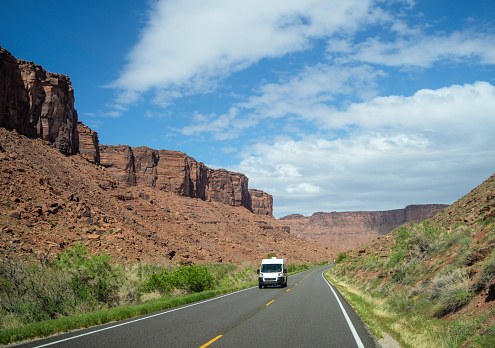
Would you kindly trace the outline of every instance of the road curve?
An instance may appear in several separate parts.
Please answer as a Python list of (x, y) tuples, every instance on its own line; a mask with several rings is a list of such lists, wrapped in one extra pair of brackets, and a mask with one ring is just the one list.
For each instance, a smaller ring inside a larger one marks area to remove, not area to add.
[(260, 346), (281, 347), (379, 347), (376, 342), (352, 308), (322, 275), (330, 266), (314, 269), (289, 277), (288, 288), (263, 288), (254, 287), (215, 297), (210, 299), (139, 317), (64, 334), (22, 344), (17, 347), (85, 347), (209, 347), (213, 348), (226, 347), (256, 347)]

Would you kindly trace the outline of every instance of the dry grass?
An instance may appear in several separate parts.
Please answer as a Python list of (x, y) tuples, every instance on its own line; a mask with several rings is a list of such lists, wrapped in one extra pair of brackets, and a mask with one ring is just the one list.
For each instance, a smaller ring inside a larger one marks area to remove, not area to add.
[(442, 337), (444, 330), (443, 325), (438, 324), (436, 319), (426, 318), (423, 316), (401, 315), (390, 307), (385, 298), (381, 297), (374, 297), (351, 282), (344, 280), (342, 276), (337, 279), (332, 277), (331, 273), (327, 273), (333, 284), (338, 287), (344, 296), (353, 306), (360, 315), (366, 311), (366, 318), (363, 318), (370, 327), (371, 331), (383, 331), (388, 333), (404, 347), (430, 348), (433, 347), (437, 348), (447, 347)]

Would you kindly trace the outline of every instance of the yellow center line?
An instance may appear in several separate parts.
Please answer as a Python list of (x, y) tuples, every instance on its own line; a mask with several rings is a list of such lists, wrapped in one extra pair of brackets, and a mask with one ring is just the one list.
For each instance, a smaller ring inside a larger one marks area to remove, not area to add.
[(286, 290), (286, 291), (290, 291), (290, 288)]
[(273, 300), (268, 303), (265, 305), (267, 306), (274, 302), (276, 300)]
[(206, 347), (208, 346), (223, 336), (224, 335), (218, 335), (218, 336), (211, 340), (205, 344), (199, 347), (202, 348)]
[(304, 277), (301, 281), (304, 280), (310, 275), (315, 272), (317, 271), (315, 270), (313, 271)]

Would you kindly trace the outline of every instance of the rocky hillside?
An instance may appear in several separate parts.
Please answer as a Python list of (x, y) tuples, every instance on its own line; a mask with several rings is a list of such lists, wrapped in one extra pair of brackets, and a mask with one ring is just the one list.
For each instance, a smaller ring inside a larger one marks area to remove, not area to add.
[(243, 206), (232, 206), (219, 202), (186, 197), (150, 186), (129, 186), (119, 181), (104, 167), (88, 162), (82, 155), (64, 156), (48, 142), (38, 138), (32, 139), (13, 131), (0, 127), (0, 247), (2, 257), (10, 254), (31, 255), (38, 258), (52, 257), (78, 242), (84, 244), (91, 253), (105, 252), (117, 259), (127, 262), (165, 258), (186, 263), (191, 262), (237, 262), (258, 260), (270, 253), (287, 258), (294, 262), (320, 262), (334, 258), (336, 253), (316, 242), (302, 241), (288, 233), (288, 228), (271, 216), (254, 214)]
[(439, 204), (428, 204), (424, 205), (410, 205), (403, 209), (392, 210), (388, 211), (336, 212), (328, 213), (318, 212), (309, 217), (304, 216), (299, 214), (295, 214), (280, 218), (281, 222), (290, 227), (291, 233), (304, 240), (314, 240), (336, 249), (342, 252), (352, 249), (369, 242), (379, 237), (389, 233), (401, 225), (411, 222), (418, 222), (429, 218), (438, 212), (447, 207), (447, 205)]
[(99, 145), (98, 134), (79, 122), (74, 107), (74, 93), (68, 76), (47, 72), (40, 66), (14, 57), (7, 51), (0, 47), (0, 126), (10, 130), (16, 130), (21, 134), (31, 137), (38, 137), (46, 141), (66, 155), (81, 153), (89, 162), (105, 167), (116, 180), (128, 186), (147, 186), (176, 193), (182, 196), (223, 203), (233, 206), (242, 206), (257, 214), (272, 215), (273, 201), (271, 195), (258, 191), (250, 191), (248, 187), (248, 179), (244, 174), (231, 172), (224, 170), (213, 170), (183, 153), (172, 151), (151, 149), (146, 147), (132, 148), (128, 146)]
[(244, 174), (211, 169), (183, 153), (139, 147), (99, 145), (98, 134), (78, 121), (74, 103), (74, 93), (68, 76), (47, 72), (40, 66), (16, 58), (0, 47), (0, 235), (0, 252), (7, 256), (12, 253), (30, 255), (40, 258), (54, 255), (77, 242), (84, 243), (93, 254), (102, 251), (125, 261), (166, 258), (184, 262), (239, 262), (243, 260), (257, 260), (271, 253), (288, 258), (296, 262), (319, 262), (332, 259), (335, 255), (334, 251), (315, 242), (302, 242), (288, 233), (289, 229), (272, 216), (272, 196), (261, 191), (248, 189), (248, 178)]
[[(495, 173), (479, 186), (453, 204), (422, 223), (410, 226), (404, 226), (383, 237), (339, 256), (337, 265), (333, 270), (336, 277), (352, 283), (365, 291), (368, 298), (379, 298), (401, 317), (408, 318), (403, 321), (413, 323), (420, 320), (425, 327), (431, 327), (430, 333), (432, 338), (437, 330), (444, 333), (435, 346), (443, 346), (438, 342), (450, 347), (492, 347), (495, 342)], [(403, 334), (405, 326), (399, 329), (390, 324), (387, 329), (404, 343), (413, 346), (413, 335), (422, 335), (411, 324), (407, 334)], [(381, 318), (379, 312), (376, 317)], [(435, 321), (440, 317), (442, 321)]]

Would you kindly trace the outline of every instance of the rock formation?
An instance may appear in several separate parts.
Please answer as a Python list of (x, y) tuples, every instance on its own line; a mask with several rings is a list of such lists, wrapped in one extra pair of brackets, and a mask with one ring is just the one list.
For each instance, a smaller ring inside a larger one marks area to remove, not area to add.
[(251, 209), (253, 213), (260, 215), (272, 215), (273, 211), (273, 197), (263, 191), (254, 189), (249, 189), (249, 193), (251, 200)]
[(95, 164), (100, 165), (100, 158), (99, 143), (98, 134), (85, 125), (79, 120), (77, 124), (77, 129), (79, 137), (79, 152), (83, 158)]
[(314, 240), (319, 241), (340, 251), (346, 251), (367, 243), (381, 236), (389, 233), (401, 225), (410, 222), (418, 222), (429, 218), (446, 207), (448, 205), (438, 204), (428, 204), (424, 205), (410, 205), (403, 209), (392, 210), (388, 211), (338, 212), (325, 213), (321, 212), (316, 213), (309, 217), (305, 217), (299, 214), (294, 214), (278, 219), (290, 227), (291, 234), (295, 234), (300, 238), (306, 240)]
[(38, 137), (49, 142), (64, 154), (70, 155), (78, 153), (77, 113), (74, 108), (74, 95), (69, 76), (47, 72), (41, 66), (15, 58), (6, 50), (0, 47), (0, 126), (10, 130), (16, 130), (20, 133), (30, 137)]
[[(30, 256), (39, 261), (56, 258), (58, 254), (78, 243), (84, 245), (90, 254), (106, 253), (119, 262), (132, 263), (138, 261), (147, 262), (214, 263), (221, 262), (241, 264), (246, 262), (254, 265), (269, 254), (287, 258), (291, 263), (305, 263), (329, 261), (337, 256), (336, 252), (314, 241), (303, 241), (288, 233), (288, 228), (272, 216), (254, 214), (242, 207), (178, 195), (174, 193), (148, 186), (126, 185), (116, 180), (105, 167), (91, 164), (82, 155), (66, 156), (39, 138), (32, 139), (13, 131), (0, 127), (0, 262), (5, 258)], [(132, 155), (136, 160), (136, 181), (140, 180), (152, 163), (137, 159), (145, 153), (150, 162), (155, 159), (152, 149), (135, 152), (129, 147), (121, 146), (112, 149), (122, 155), (113, 158), (114, 163)], [(133, 173), (130, 166), (124, 174)], [(133, 179), (128, 174), (123, 180)], [(108, 159), (103, 156), (102, 161), (108, 163)]]
[(231, 172), (223, 169), (214, 170), (181, 152), (151, 149), (143, 146), (135, 148), (124, 145), (115, 146), (99, 144), (97, 133), (78, 121), (77, 113), (74, 107), (74, 92), (69, 78), (64, 75), (46, 72), (41, 66), (15, 58), (6, 50), (0, 47), (0, 127), (15, 131), (32, 138), (40, 138), (46, 141), (66, 155), (73, 155), (78, 153), (89, 162), (103, 166), (117, 181), (129, 186), (146, 186), (175, 193), (181, 196), (222, 203), (235, 207), (244, 207), (257, 214), (272, 216), (272, 207), (271, 196), (260, 191), (252, 191), (252, 196), (248, 188), (248, 179), (244, 174)]
[[(257, 214), (271, 216), (273, 211), (273, 200), (271, 196), (259, 190), (248, 190), (248, 179), (244, 174), (232, 172), (222, 169), (215, 170), (210, 168), (181, 152), (165, 150), (155, 150), (144, 146), (135, 148), (128, 146), (122, 146), (100, 145), (100, 164), (115, 178), (120, 182), (130, 186), (148, 186), (160, 190), (172, 192), (181, 196), (223, 203), (235, 207), (243, 207)], [(89, 149), (80, 150), (86, 152), (94, 152), (91, 144)]]

